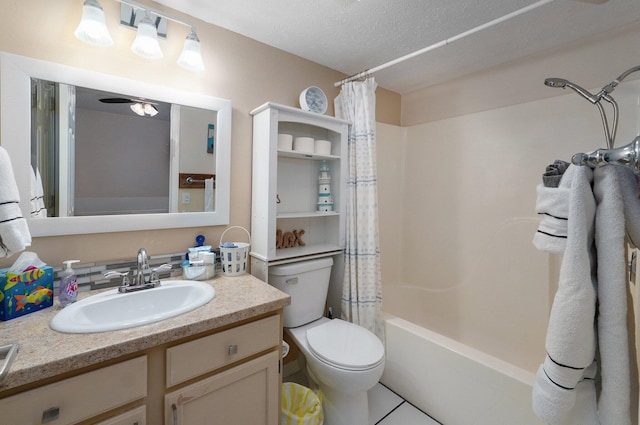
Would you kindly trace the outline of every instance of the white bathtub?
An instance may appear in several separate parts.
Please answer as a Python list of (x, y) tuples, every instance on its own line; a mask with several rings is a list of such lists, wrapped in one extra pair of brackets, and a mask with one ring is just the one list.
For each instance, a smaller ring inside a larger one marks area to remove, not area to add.
[[(556, 290), (550, 286), (552, 257), (534, 249), (531, 240), (537, 226), (537, 219), (514, 219), (508, 221), (475, 251), (451, 259), (446, 255), (431, 251), (429, 255), (441, 255), (440, 267), (425, 267), (424, 262), (402, 263), (411, 270), (393, 275), (383, 285), (383, 309), (385, 313), (387, 360), (382, 382), (418, 407), (446, 425), (520, 425), (539, 424), (531, 408), (531, 393), (535, 372), (545, 356), (545, 339), (551, 296)], [(459, 249), (469, 249), (468, 243)]]
[(385, 369), (381, 382), (402, 396), (411, 403), (445, 425), (534, 425), (543, 424), (535, 416), (531, 408), (531, 392), (535, 374), (407, 321), (387, 314), (385, 318), (387, 351)]

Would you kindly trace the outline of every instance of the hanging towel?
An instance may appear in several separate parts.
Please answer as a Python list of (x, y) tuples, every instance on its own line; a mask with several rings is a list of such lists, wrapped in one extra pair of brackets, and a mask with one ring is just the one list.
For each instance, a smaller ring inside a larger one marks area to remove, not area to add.
[(26, 221), (22, 215), (19, 205), (19, 194), (13, 170), (9, 156), (6, 150), (0, 146), (0, 257), (7, 257), (23, 250), (27, 247), (31, 245), (31, 236)]
[(47, 212), (44, 203), (44, 193), (43, 189), (41, 176), (38, 169), (34, 172), (33, 168), (31, 168), (31, 197), (30, 201), (31, 209), (31, 213), (30, 211), (31, 218), (43, 218), (47, 216)]
[(598, 335), (601, 369), (601, 390), (598, 406), (600, 420), (603, 425), (631, 425), (630, 412), (630, 363), (628, 342), (626, 268), (624, 241), (625, 237), (625, 221), (622, 189), (620, 185), (619, 173), (627, 173), (622, 167), (606, 166), (595, 169), (594, 184), (594, 193), (597, 202), (595, 239), (596, 243), (598, 270)]
[(557, 187), (548, 187), (543, 184), (539, 184), (536, 189), (537, 193), (536, 208), (536, 213), (542, 218), (533, 239), (533, 243), (539, 250), (555, 254), (561, 254), (564, 252), (566, 245), (571, 185), (577, 166), (570, 166), (562, 175), (562, 179)]
[(596, 307), (595, 257), (594, 242), (594, 224), (596, 205), (591, 186), (593, 171), (586, 167), (569, 167), (574, 169), (571, 175), (568, 211), (567, 241), (560, 272), (559, 283), (550, 316), (546, 340), (547, 357), (537, 373), (532, 396), (533, 408), (537, 416), (547, 424), (558, 425), (599, 424), (595, 409), (588, 406), (596, 406), (595, 393), (595, 367), (594, 362), (596, 350), (595, 317)]
[(204, 211), (207, 212), (214, 211), (214, 185), (215, 183), (213, 178), (208, 178), (210, 179), (205, 179), (204, 205)]

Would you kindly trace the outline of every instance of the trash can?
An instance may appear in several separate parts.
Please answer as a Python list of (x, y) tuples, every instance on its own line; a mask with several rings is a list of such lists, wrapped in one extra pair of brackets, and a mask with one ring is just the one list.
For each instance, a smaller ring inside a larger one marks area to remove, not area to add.
[(292, 382), (282, 383), (282, 404), (281, 425), (322, 425), (324, 420), (322, 407), (321, 396), (310, 389), (301, 385)]

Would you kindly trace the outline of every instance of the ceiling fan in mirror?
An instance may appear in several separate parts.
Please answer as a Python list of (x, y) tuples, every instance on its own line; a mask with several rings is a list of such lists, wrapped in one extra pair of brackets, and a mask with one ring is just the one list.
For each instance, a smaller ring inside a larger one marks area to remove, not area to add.
[(103, 103), (110, 104), (131, 104), (130, 107), (133, 112), (140, 116), (146, 116), (144, 115), (154, 116), (158, 114), (157, 103), (146, 101), (142, 99), (135, 99), (119, 97), (113, 97), (109, 98), (100, 98), (99, 101)]

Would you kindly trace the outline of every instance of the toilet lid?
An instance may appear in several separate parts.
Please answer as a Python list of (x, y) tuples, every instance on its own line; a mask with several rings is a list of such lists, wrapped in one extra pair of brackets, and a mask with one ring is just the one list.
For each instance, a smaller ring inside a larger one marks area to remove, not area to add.
[(368, 369), (380, 363), (384, 356), (384, 348), (382, 342), (371, 332), (366, 329), (352, 323), (337, 319), (325, 323), (307, 330), (306, 335), (310, 350), (318, 357), (331, 364), (349, 369)]

